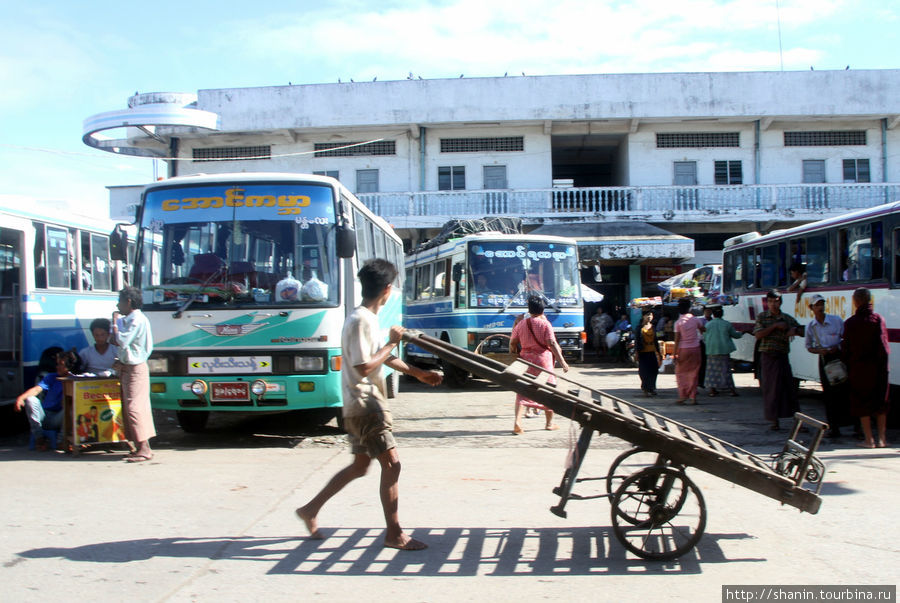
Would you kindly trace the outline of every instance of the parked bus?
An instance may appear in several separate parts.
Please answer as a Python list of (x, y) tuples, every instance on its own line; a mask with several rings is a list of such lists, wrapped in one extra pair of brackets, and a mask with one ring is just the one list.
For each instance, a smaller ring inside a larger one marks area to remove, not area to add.
[[(183, 430), (202, 431), (211, 411), (274, 411), (319, 408), (322, 421), (340, 414), (341, 329), (346, 316), (362, 301), (356, 273), (364, 260), (375, 257), (387, 258), (400, 269), (396, 291), (378, 316), (385, 329), (402, 322), (402, 243), (387, 223), (373, 213), (335, 179), (311, 175), (246, 173), (171, 178), (145, 187), (140, 206), (135, 282), (143, 290), (144, 312), (150, 320), (155, 348), (150, 360), (152, 407), (175, 410)], [(397, 378), (390, 376), (389, 395), (396, 393)]]
[(4, 413), (2, 421), (4, 429), (12, 419), (5, 414), (11, 411), (16, 396), (35, 384), (42, 372), (55, 371), (55, 353), (74, 348), (79, 350), (92, 343), (89, 326), (95, 318), (111, 318), (116, 305), (117, 291), (121, 286), (122, 272), (110, 257), (110, 233), (114, 224), (110, 221), (96, 220), (51, 209), (43, 213), (0, 206), (0, 368), (4, 377), (0, 380), (0, 400)]
[[(782, 310), (795, 317), (802, 326), (813, 320), (807, 301), (812, 293), (818, 293), (826, 298), (826, 312), (845, 319), (853, 314), (852, 293), (856, 288), (866, 287), (872, 290), (875, 310), (887, 321), (891, 349), (890, 376), (892, 385), (900, 382), (900, 201), (761, 236), (754, 232), (726, 240), (723, 261), (724, 293), (734, 296), (736, 304), (725, 306), (725, 318), (735, 324), (738, 329), (752, 327), (758, 313), (762, 311), (765, 293), (772, 288), (784, 292)], [(795, 378), (819, 381), (817, 357), (806, 350), (803, 337), (795, 337), (791, 345), (790, 360)], [(801, 296), (787, 290), (790, 285), (789, 267), (795, 263), (805, 265), (807, 289)], [(737, 348), (731, 358), (752, 362), (755, 338), (745, 337), (736, 341)]]
[[(566, 356), (579, 361), (583, 359), (584, 321), (576, 241), (562, 237), (507, 234), (487, 232), (455, 238), (431, 248), (409, 254), (406, 259), (405, 326), (474, 351), (485, 339), (484, 352), (508, 353), (508, 339), (491, 335), (510, 334), (516, 317), (527, 311), (527, 297), (532, 294), (541, 296), (546, 307), (545, 314), (553, 326), (557, 340)], [(406, 346), (406, 359), (418, 364), (437, 364), (436, 357), (410, 344)], [(463, 384), (469, 376), (450, 364), (443, 366), (446, 380), (454, 387)]]

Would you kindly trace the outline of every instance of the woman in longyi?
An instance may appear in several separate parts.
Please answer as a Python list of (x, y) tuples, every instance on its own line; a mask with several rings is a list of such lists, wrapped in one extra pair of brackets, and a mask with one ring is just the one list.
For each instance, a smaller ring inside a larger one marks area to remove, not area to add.
[[(535, 294), (528, 298), (529, 316), (514, 325), (510, 341), (510, 352), (519, 351), (519, 358), (553, 372), (555, 359), (566, 373), (569, 367), (555, 338), (551, 324), (544, 314), (544, 305), (542, 299)], [(545, 429), (554, 430), (559, 428), (553, 422), (553, 411), (517, 393), (515, 405), (514, 435), (520, 435), (523, 431), (521, 419), (527, 406), (540, 408), (545, 410), (546, 422)], [(530, 368), (527, 374), (539, 374), (538, 369)], [(555, 377), (551, 374), (547, 383), (555, 383)]]

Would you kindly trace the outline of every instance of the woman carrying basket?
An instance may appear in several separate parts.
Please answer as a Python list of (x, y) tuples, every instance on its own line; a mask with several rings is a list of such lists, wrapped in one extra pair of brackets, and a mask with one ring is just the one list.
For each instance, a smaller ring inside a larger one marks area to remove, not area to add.
[[(510, 341), (510, 351), (519, 350), (519, 357), (526, 361), (539, 366), (551, 372), (548, 381), (549, 385), (556, 382), (553, 374), (554, 358), (566, 373), (569, 367), (555, 338), (552, 327), (544, 314), (544, 304), (539, 296), (533, 295), (528, 298), (528, 309), (530, 316), (520, 321), (514, 326)], [(540, 408), (545, 410), (546, 422), (545, 429), (550, 430), (558, 429), (557, 425), (553, 424), (553, 411), (517, 393), (515, 404), (515, 417), (513, 435), (520, 435), (523, 431), (521, 420), (526, 406)], [(528, 374), (538, 374), (539, 370), (529, 367)]]

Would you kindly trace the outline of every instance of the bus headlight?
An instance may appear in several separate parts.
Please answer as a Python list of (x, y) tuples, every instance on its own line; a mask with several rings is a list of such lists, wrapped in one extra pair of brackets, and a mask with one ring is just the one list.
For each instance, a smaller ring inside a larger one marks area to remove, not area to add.
[(294, 356), (294, 370), (298, 372), (310, 372), (314, 371), (319, 372), (323, 371), (324, 367), (324, 358), (317, 356)]
[(267, 389), (267, 384), (262, 380), (255, 380), (250, 384), (250, 389), (253, 394), (257, 396), (262, 396), (266, 393)]
[(168, 357), (163, 356), (161, 357), (152, 357), (147, 360), (148, 369), (151, 374), (169, 374), (169, 361)]
[(208, 390), (207, 384), (202, 380), (196, 380), (192, 382), (190, 388), (192, 393), (197, 396), (200, 397), (204, 396)]

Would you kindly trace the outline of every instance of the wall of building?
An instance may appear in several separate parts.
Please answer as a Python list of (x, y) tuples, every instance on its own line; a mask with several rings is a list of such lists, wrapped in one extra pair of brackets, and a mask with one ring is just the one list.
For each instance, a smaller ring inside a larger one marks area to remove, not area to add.
[[(789, 184), (802, 182), (803, 170), (803, 160), (826, 160), (826, 183), (843, 183), (843, 159), (869, 159), (871, 182), (883, 182), (881, 122), (877, 120), (854, 121), (836, 119), (831, 120), (792, 122), (776, 122), (760, 133), (761, 179), (763, 184)], [(784, 142), (784, 131), (839, 131), (842, 130), (866, 130), (866, 146), (809, 146), (785, 147)], [(891, 134), (891, 140), (887, 147), (896, 151), (900, 142), (900, 136), (895, 129)]]
[[(507, 166), (508, 189), (550, 188), (552, 171), (551, 160), (550, 136), (544, 134), (542, 128), (534, 126), (508, 127), (485, 126), (469, 128), (432, 127), (427, 129), (425, 166), (426, 170), (425, 190), (438, 191), (438, 168), (444, 166), (465, 166), (466, 190), (484, 189), (483, 166)], [(440, 139), (447, 138), (494, 137), (509, 137), (522, 136), (524, 140), (524, 151), (477, 153), (440, 153)]]
[[(674, 186), (674, 163), (680, 161), (695, 161), (697, 165), (697, 185), (714, 185), (714, 160), (741, 160), (744, 184), (754, 184), (754, 128), (752, 123), (737, 123), (691, 122), (689, 123), (650, 123), (642, 125), (638, 132), (631, 134), (628, 139), (628, 152), (629, 182), (634, 186)], [(657, 148), (657, 133), (683, 133), (686, 132), (739, 132), (740, 147), (696, 148)]]

